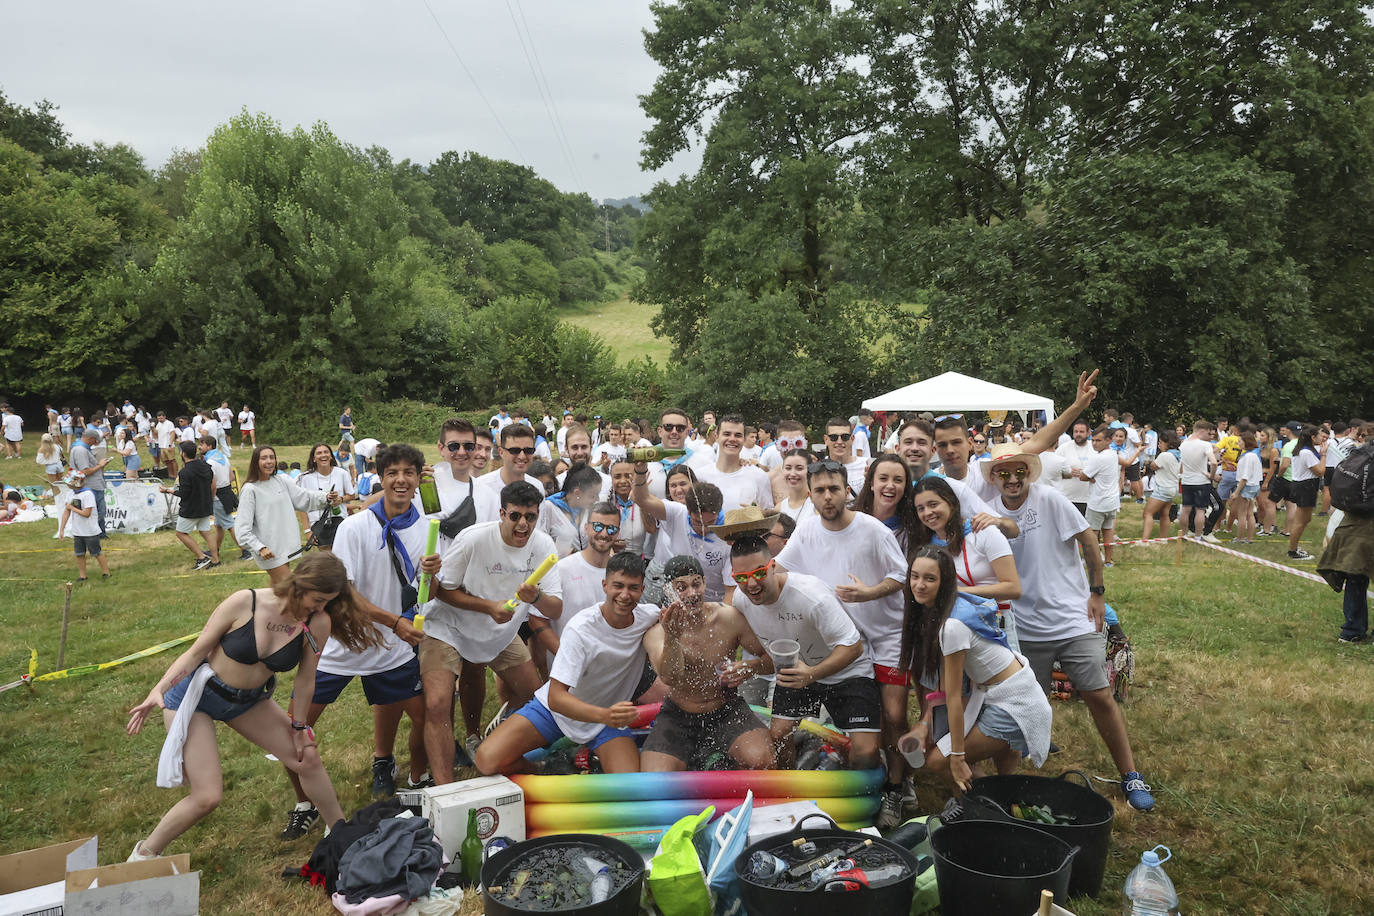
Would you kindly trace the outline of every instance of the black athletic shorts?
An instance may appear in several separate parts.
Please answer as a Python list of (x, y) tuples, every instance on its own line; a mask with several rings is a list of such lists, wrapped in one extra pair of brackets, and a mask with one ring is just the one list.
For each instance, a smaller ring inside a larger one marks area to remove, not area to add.
[(1268, 491), (1270, 500), (1275, 503), (1279, 503), (1284, 501), (1289, 498), (1291, 482), (1281, 477), (1276, 475), (1270, 483)]
[(741, 736), (751, 731), (767, 728), (761, 720), (737, 694), (732, 694), (720, 708), (706, 713), (690, 713), (683, 710), (670, 699), (665, 699), (643, 746), (643, 750), (663, 753), (683, 761), (689, 770), (701, 770), (715, 753), (728, 754), (730, 746)]
[(823, 703), (838, 727), (847, 732), (877, 732), (881, 730), (881, 700), (876, 680), (871, 677), (854, 677), (832, 684), (816, 682), (802, 688), (775, 687), (773, 702), (773, 717), (795, 720), (817, 715)]
[(1315, 507), (1321, 487), (1321, 480), (1315, 477), (1308, 480), (1291, 482), (1288, 498), (1295, 506), (1309, 508)]
[(1132, 464), (1125, 467), (1125, 477), (1127, 481), (1132, 482), (1141, 480), (1141, 466), (1138, 464)]

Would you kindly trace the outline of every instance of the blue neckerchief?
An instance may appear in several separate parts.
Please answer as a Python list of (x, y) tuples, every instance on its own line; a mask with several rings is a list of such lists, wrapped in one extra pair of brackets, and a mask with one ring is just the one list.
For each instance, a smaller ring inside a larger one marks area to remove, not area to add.
[[(932, 534), (931, 543), (942, 548), (948, 546), (947, 540), (935, 534)], [(971, 524), (967, 519), (963, 523), (963, 534), (966, 539), (972, 533)]]
[(899, 530), (901, 526), (901, 522), (898, 516), (895, 515), (887, 519), (881, 520), (883, 524), (891, 530), (895, 532)]
[(574, 517), (574, 512), (567, 502), (565, 496), (561, 493), (556, 493), (547, 497), (547, 501), (552, 503), (563, 511), (570, 519)]
[(1170, 449), (1165, 453), (1172, 455), (1177, 460), (1181, 461), (1181, 454), (1180, 449), (1176, 448)]
[[(709, 541), (713, 536), (708, 527), (707, 533), (703, 535), (697, 533), (691, 524), (689, 518), (688, 532), (690, 536), (705, 541)], [(724, 512), (718, 512), (714, 525), (718, 526), (724, 524)]]
[(966, 625), (972, 632), (1005, 648), (1010, 648), (1005, 632), (996, 625), (998, 607), (996, 602), (989, 599), (970, 596), (960, 593), (956, 597), (954, 606), (951, 611), (950, 618), (955, 619)]
[(612, 494), (614, 501), (620, 512), (620, 516), (623, 524), (632, 513), (634, 508), (634, 504), (632, 500), (623, 500), (618, 495)]
[(383, 545), (380, 549), (384, 549), (394, 541), (396, 547), (395, 553), (399, 558), (409, 579), (413, 581), (416, 575), (414, 566), (407, 552), (401, 544), (397, 532), (405, 529), (416, 523), (422, 517), (412, 502), (408, 505), (406, 511), (394, 518), (387, 518), (384, 507), (384, 500), (378, 500), (369, 507), (369, 511), (373, 512), (381, 522), (383, 531)]

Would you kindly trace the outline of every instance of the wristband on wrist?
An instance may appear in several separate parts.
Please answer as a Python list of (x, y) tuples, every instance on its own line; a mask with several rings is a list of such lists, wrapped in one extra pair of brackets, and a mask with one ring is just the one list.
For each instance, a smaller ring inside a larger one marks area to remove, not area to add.
[(293, 729), (299, 731), (306, 730), (310, 727), (304, 722), (299, 721), (292, 718), (291, 721), (291, 726)]
[(397, 630), (402, 619), (402, 616), (398, 615), (394, 621), (390, 628), (393, 633), (397, 632)]
[(966, 756), (966, 751), (955, 751), (951, 750), (947, 756)]

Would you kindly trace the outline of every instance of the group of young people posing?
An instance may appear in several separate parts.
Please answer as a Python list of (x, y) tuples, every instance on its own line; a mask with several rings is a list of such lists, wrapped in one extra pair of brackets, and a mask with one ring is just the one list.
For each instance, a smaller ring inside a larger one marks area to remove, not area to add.
[[(339, 524), (331, 546), (276, 574), (271, 588), (237, 592), (216, 608), (203, 632), (130, 715), (131, 734), (158, 708), (170, 727), (159, 784), (189, 783), (190, 791), (134, 849), (134, 858), (153, 855), (218, 804), (222, 785), (213, 725), (219, 719), (282, 760), (298, 794), (284, 839), (343, 817), (319, 756), (313, 725), (356, 675), (374, 711), (374, 794), (395, 791), (394, 742), (402, 715), (410, 717), (410, 786), (453, 781), (456, 755), (467, 753), (482, 774), (529, 772), (526, 755), (565, 736), (592, 749), (604, 771), (793, 767), (797, 724), (824, 709), (850, 740), (848, 766), (887, 770), (879, 825), (895, 825), (914, 798), (906, 752), (957, 790), (968, 789), (978, 760), (1006, 774), (1027, 758), (1038, 767), (1049, 751), (1052, 715), (1046, 698), (1056, 660), (1076, 684), (1120, 772), (1127, 801), (1140, 810), (1153, 806), (1106, 678), (1102, 557), (1087, 521), (1056, 488), (1039, 482), (1040, 457), (1097, 394), (1087, 375), (1070, 410), (1026, 443), (999, 445), (988, 460), (973, 462), (964, 423), (913, 419), (899, 429), (893, 452), (855, 459), (846, 421), (827, 423), (825, 458), (810, 454), (801, 424), (780, 424), (776, 461), (742, 464), (743, 420), (723, 416), (714, 446), (686, 442), (690, 419), (678, 408), (662, 412), (659, 443), (688, 453), (654, 462), (615, 459), (603, 472), (589, 465), (590, 435), (575, 425), (565, 437), (571, 464), (558, 480), (536, 470), (533, 432), (516, 423), (499, 430), (501, 469), (475, 474), (480, 432), (456, 417), (442, 426), (436, 467), (411, 445), (385, 445), (374, 456), (379, 492)], [(440, 546), (427, 555), (419, 482), (431, 474), (439, 495)], [(509, 713), (483, 739), (480, 724), (489, 667)], [(630, 729), (639, 704), (659, 701), (662, 708), (641, 748)], [(277, 674), (298, 667), (288, 712), (268, 701)], [(271, 467), (260, 467), (256, 450), (247, 488), (275, 479)], [(292, 496), (264, 492), (259, 501), (284, 500), (284, 514), (303, 506)], [(551, 553), (560, 559), (535, 585), (526, 581)], [(428, 603), (415, 601), (422, 577), (432, 577)], [(454, 719), (460, 710), (468, 740), (456, 739)], [(928, 468), (938, 447), (943, 475)]]

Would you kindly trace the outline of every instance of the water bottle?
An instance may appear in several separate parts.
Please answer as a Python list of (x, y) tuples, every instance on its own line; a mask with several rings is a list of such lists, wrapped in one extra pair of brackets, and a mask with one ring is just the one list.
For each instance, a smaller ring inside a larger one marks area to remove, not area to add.
[(843, 758), (834, 748), (827, 744), (823, 746), (821, 759), (816, 768), (818, 770), (838, 770), (843, 769), (844, 765)]
[[(1161, 866), (1172, 857), (1169, 848), (1161, 845), (1142, 854), (1141, 861), (1127, 877), (1123, 890), (1123, 916), (1177, 916), (1178, 897), (1173, 884)], [(1158, 849), (1164, 849), (1164, 859), (1158, 855)]]
[(608, 865), (592, 857), (583, 857), (583, 864), (594, 876), (590, 884), (590, 892), (593, 903), (599, 903), (609, 898), (612, 885), (612, 879)]

